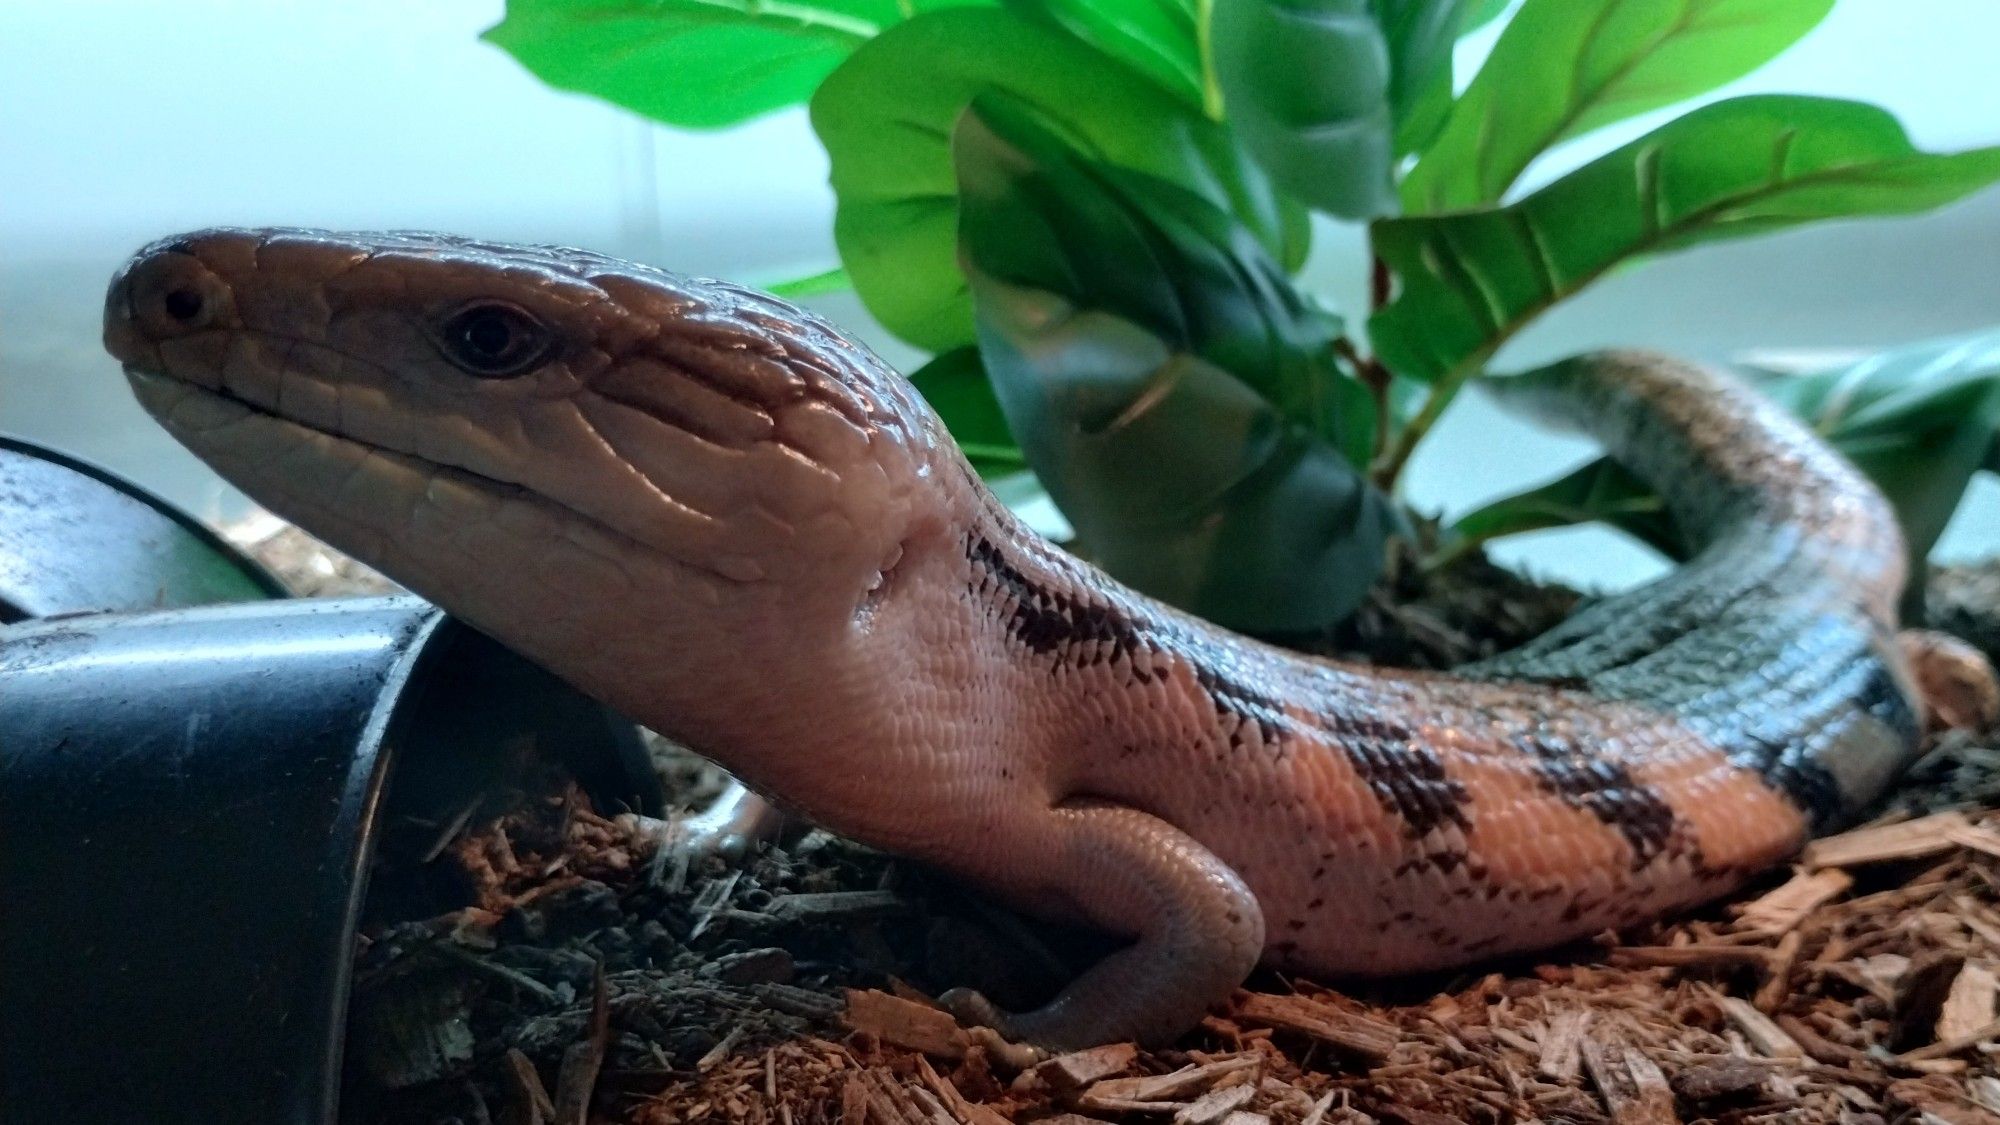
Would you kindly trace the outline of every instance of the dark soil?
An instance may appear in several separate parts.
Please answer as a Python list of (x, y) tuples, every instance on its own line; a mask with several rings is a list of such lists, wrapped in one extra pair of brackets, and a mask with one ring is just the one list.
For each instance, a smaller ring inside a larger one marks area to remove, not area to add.
[(1492, 563), (1482, 552), (1460, 555), (1442, 570), (1425, 569), (1414, 549), (1398, 541), (1385, 571), (1356, 612), (1325, 637), (1295, 639), (1295, 647), (1319, 654), (1396, 667), (1440, 670), (1495, 656), (1541, 634), (1573, 613), (1586, 596), (1561, 584), (1537, 582)]

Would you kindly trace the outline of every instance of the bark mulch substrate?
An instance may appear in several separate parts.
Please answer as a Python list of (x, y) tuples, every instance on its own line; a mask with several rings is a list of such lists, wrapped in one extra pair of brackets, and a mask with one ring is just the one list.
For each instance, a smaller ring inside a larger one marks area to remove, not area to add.
[[(919, 870), (816, 832), (733, 865), (660, 846), (671, 827), (630, 817), (602, 818), (566, 779), (552, 773), (502, 819), (466, 828), (430, 865), (421, 882), (448, 907), (421, 919), (370, 926), (358, 955), (344, 1104), (348, 1120), (511, 1123), (751, 1121), (762, 1125), (1002, 1125), (1003, 1121), (1151, 1125), (1440, 1125), (1444, 1123), (1905, 1122), (2000, 1125), (2000, 812), (2000, 741), (1946, 735), (1866, 828), (1815, 843), (1798, 864), (1695, 916), (1481, 971), (1337, 991), (1265, 974), (1170, 1051), (1118, 1045), (1042, 1061), (958, 1027), (925, 998), (948, 984), (977, 984), (1004, 1002), (1031, 1003), (1104, 948), (1100, 939), (1026, 924)], [(1442, 576), (1401, 568), (1350, 629), (1313, 647), (1386, 653), (1405, 663), (1438, 666), (1506, 647), (1572, 609), (1575, 595), (1512, 582), (1475, 561)], [(713, 788), (713, 773), (666, 754), (669, 778)], [(1947, 603), (1992, 627), (1995, 602), (1968, 596)], [(410, 877), (383, 864), (378, 888)], [(1983, 582), (1972, 572), (1948, 572), (1938, 582)]]

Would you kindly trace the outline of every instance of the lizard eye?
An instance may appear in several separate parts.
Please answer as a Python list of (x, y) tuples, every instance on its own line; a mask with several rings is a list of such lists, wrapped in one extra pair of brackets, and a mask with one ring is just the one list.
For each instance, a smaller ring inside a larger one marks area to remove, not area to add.
[(474, 377), (493, 379), (512, 378), (526, 373), (543, 363), (553, 351), (556, 341), (552, 333), (526, 311), (505, 302), (484, 301), (461, 307), (443, 319), (434, 333), (434, 340), (445, 360)]

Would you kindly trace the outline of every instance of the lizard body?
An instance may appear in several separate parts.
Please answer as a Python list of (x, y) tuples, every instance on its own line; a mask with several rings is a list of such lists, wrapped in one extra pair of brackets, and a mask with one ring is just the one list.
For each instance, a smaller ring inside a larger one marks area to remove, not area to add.
[(1592, 432), (1665, 495), (1700, 554), (1660, 583), (1599, 603), (1524, 649), (1447, 676), (1308, 659), (1219, 629), (1128, 590), (1028, 531), (985, 490), (910, 384), (832, 327), (767, 295), (574, 250), (504, 246), (436, 236), (218, 230), (158, 242), (136, 255), (109, 292), (105, 336), (144, 405), (179, 439), (251, 496), (827, 828), (949, 871), (1034, 913), (1079, 919), (1134, 939), (1041, 1010), (1015, 1015), (960, 993), (954, 1009), (1050, 1047), (1172, 1037), (1264, 962), (1313, 973), (1376, 974), (1439, 968), (1626, 925), (1722, 894), (1868, 801), (1911, 756), (1923, 717), (1893, 626), (1905, 549), (1887, 504), (1853, 469), (1777, 408), (1719, 375), (1648, 355), (1596, 355), (1504, 382), (1509, 394)]

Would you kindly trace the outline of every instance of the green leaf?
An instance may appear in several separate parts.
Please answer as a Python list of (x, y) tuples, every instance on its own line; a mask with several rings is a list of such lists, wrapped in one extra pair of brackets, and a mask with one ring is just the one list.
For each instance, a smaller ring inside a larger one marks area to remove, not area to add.
[(1076, 156), (1019, 103), (983, 97), (958, 125), (955, 148), (964, 199), (960, 236), (978, 312), (980, 348), (1002, 406), (1030, 462), (1096, 562), (1129, 585), (1233, 627), (1267, 633), (1319, 628), (1349, 613), (1382, 566), (1384, 539), (1397, 525), (1393, 508), (1321, 434), (1347, 429), (1325, 389), (1350, 381), (1331, 364), (1330, 343), (1340, 324), (1293, 293), (1280, 267), (1220, 209), (1171, 182)]
[(1656, 493), (1617, 463), (1601, 458), (1551, 482), (1499, 499), (1461, 517), (1451, 527), (1454, 554), (1504, 536), (1602, 521), (1620, 529), (1674, 559), (1686, 555), (1678, 532)]
[(1390, 181), (1391, 153), (1390, 61), (1383, 35), (1365, 0), (1214, 0), (1210, 34), (1212, 62), (1227, 115), (1249, 150), (1285, 190), (1311, 206), (1344, 218), (1363, 218), (1394, 210), (1395, 198)]
[(1196, 110), (1206, 111), (1206, 97), (1197, 28), (1198, 13), (1192, 0), (1001, 0), (1007, 6), (1028, 16), (1048, 21), (1148, 77)]
[(944, 422), (980, 476), (990, 478), (1019, 473), (1028, 465), (1008, 425), (980, 359), (977, 348), (969, 346), (938, 355), (909, 377)]
[(1200, 117), (1157, 86), (1067, 35), (1004, 9), (963, 8), (925, 15), (894, 28), (860, 50), (823, 84), (811, 103), (813, 123), (832, 159), (832, 183), (839, 201), (834, 232), (844, 263), (869, 310), (891, 331), (915, 345), (941, 352), (973, 342), (970, 301), (956, 258), (957, 192), (949, 146), (953, 124), (974, 96), (990, 89), (1021, 98), (1055, 122), (1070, 145), (1093, 157), (1181, 182), (1236, 215), (1289, 262), (1303, 259), (1305, 231), (1296, 206), (1287, 209), (1223, 128)]
[(846, 291), (852, 288), (852, 283), (844, 269), (836, 267), (815, 274), (774, 282), (760, 287), (773, 295), (792, 300)]
[(1976, 334), (1940, 339), (1887, 352), (1845, 368), (1801, 377), (1784, 377), (1760, 381), (1760, 388), (1801, 416), (1881, 487), (1896, 509), (1915, 557), (1926, 556), (1953, 515), (1973, 475), (1982, 468), (2000, 432), (2000, 329)]
[[(1954, 514), (1973, 475), (1981, 469), (2000, 436), (2000, 329), (1897, 348), (1846, 367), (1805, 376), (1773, 376), (1758, 380), (1758, 387), (1801, 417), (1875, 482), (1894, 506), (1915, 560), (1924, 559)], [(1453, 530), (1470, 542), (1482, 542), (1508, 533), (1600, 520), (1618, 526), (1675, 558), (1684, 554), (1655, 493), (1609, 459), (1591, 463), (1560, 480), (1489, 505), (1458, 520)]]
[(969, 0), (508, 0), (504, 20), (482, 34), (542, 80), (558, 88), (593, 95), (667, 124), (697, 128), (722, 128), (807, 99), (818, 84), (858, 46), (915, 12), (965, 3)]
[(1389, 92), (1396, 154), (1414, 153), (1427, 145), (1442, 126), (1452, 104), (1453, 86), (1452, 53), (1472, 0), (1370, 0), (1371, 8), (1382, 30), (1391, 63)]
[(1396, 274), (1401, 292), (1370, 319), (1370, 337), (1383, 361), (1400, 374), (1450, 384), (1467, 377), (1502, 342), (1548, 306), (1575, 293), (1614, 266), (1642, 255), (1836, 217), (1916, 213), (1947, 203), (2000, 179), (2000, 146), (1946, 155), (1918, 152), (1888, 112), (1859, 102), (1770, 94), (1706, 105), (1507, 207), (1484, 211), (1377, 221), (1371, 231), (1374, 252)]
[(1706, 92), (1758, 68), (1813, 28), (1831, 8), (1833, 0), (1527, 0), (1502, 33), (1486, 63), (1451, 110), (1441, 132), (1401, 184), (1405, 212), (1434, 214), (1497, 202), (1534, 158), (1561, 140)]
[[(1300, 293), (1260, 245), (1238, 222), (1194, 192), (1150, 175), (1079, 158), (1042, 126), (1042, 119), (1024, 104), (990, 94), (974, 103), (982, 127), (961, 126), (960, 137), (973, 136), (988, 146), (984, 161), (959, 158), (960, 181), (968, 200), (977, 194), (982, 206), (961, 216), (960, 244), (979, 273), (1000, 281), (1052, 291), (1070, 302), (1099, 307), (1146, 327), (1176, 348), (1195, 351), (1245, 382), (1287, 419), (1331, 440), (1353, 436), (1357, 421), (1344, 410), (1340, 383), (1363, 390), (1337, 366), (1333, 344), (1344, 332), (1341, 319)], [(999, 152), (1014, 154), (1017, 163), (995, 168)]]

